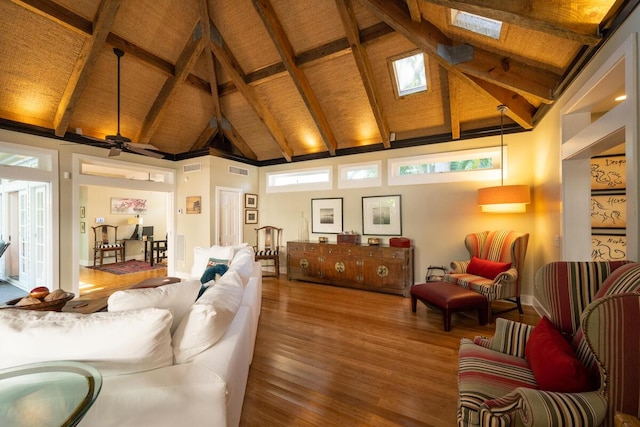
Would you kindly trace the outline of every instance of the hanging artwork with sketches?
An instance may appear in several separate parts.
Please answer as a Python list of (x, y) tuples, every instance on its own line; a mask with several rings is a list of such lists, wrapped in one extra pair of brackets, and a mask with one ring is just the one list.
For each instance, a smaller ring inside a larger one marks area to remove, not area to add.
[(613, 194), (609, 195), (591, 195), (591, 228), (626, 228), (626, 209), (627, 199), (625, 194)]
[(622, 260), (626, 259), (626, 236), (620, 235), (601, 235), (593, 234), (591, 237), (591, 257), (592, 261), (605, 261)]
[(617, 156), (595, 157), (591, 158), (591, 190), (617, 190), (626, 188), (626, 155), (615, 155)]
[(112, 197), (111, 200), (111, 207), (110, 212), (113, 214), (142, 214), (146, 213), (147, 209), (147, 200), (145, 199), (130, 198)]

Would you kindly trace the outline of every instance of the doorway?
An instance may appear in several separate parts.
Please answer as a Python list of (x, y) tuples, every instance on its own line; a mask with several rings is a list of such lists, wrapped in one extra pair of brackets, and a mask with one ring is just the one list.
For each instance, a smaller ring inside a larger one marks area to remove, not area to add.
[(216, 198), (217, 202), (216, 211), (216, 228), (217, 244), (221, 246), (231, 246), (240, 244), (243, 240), (242, 213), (242, 190), (238, 188), (220, 187), (216, 187)]
[(0, 278), (27, 292), (34, 287), (43, 286), (53, 289), (59, 288), (58, 265), (58, 250), (53, 250), (58, 244), (58, 230), (53, 225), (58, 219), (57, 151), (0, 142), (0, 239), (11, 244), (0, 260)]
[[(77, 154), (73, 154), (73, 208), (73, 223), (82, 225), (79, 227), (73, 227), (73, 251), (72, 256), (74, 293), (81, 295), (80, 270), (81, 264), (89, 262), (91, 254), (87, 255), (89, 249), (94, 243), (91, 227), (109, 221), (116, 221), (121, 227), (117, 235), (126, 238), (132, 235), (133, 227), (127, 220), (135, 216), (112, 213), (111, 199), (115, 197), (131, 198), (136, 195), (154, 197), (154, 201), (159, 197), (163, 200), (148, 207), (154, 214), (142, 215), (145, 225), (153, 225), (158, 238), (166, 236), (169, 249), (167, 256), (167, 275), (173, 274), (175, 257), (175, 219), (174, 215), (175, 197), (175, 170), (119, 160)], [(135, 254), (128, 253), (130, 258), (135, 258)], [(93, 206), (88, 206), (89, 201)], [(91, 197), (86, 195), (92, 193)]]

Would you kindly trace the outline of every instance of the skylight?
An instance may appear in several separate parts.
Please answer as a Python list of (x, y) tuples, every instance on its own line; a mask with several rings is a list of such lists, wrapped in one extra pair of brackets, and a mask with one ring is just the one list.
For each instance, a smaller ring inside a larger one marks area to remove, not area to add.
[(502, 25), (502, 22), (481, 16), (462, 11), (451, 9), (451, 21), (452, 25), (483, 35), (490, 37), (494, 39), (499, 39)]
[(402, 97), (407, 95), (427, 91), (427, 83), (424, 56), (421, 52), (410, 56), (406, 56), (392, 61), (394, 74), (398, 96)]

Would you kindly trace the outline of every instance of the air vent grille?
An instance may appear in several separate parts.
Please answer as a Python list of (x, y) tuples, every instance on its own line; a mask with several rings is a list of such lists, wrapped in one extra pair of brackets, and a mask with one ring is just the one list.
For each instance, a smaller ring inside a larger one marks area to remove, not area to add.
[(191, 164), (183, 165), (183, 172), (186, 173), (200, 171), (201, 169), (201, 163), (193, 163)]
[(176, 236), (176, 261), (179, 262), (184, 262), (185, 260), (185, 235), (179, 234), (177, 235)]
[(246, 169), (234, 166), (229, 166), (228, 171), (230, 172), (229, 173), (238, 175), (247, 176), (249, 175), (249, 173), (248, 169)]

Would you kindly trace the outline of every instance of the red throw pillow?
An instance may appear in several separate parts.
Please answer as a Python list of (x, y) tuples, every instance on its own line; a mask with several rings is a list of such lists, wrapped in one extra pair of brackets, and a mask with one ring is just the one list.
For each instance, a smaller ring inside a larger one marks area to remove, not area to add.
[(472, 256), (469, 266), (467, 268), (467, 273), (472, 274), (483, 277), (493, 280), (497, 275), (510, 269), (511, 267), (511, 263), (505, 263), (492, 261), (479, 258)]
[(533, 330), (526, 344), (525, 351), (525, 357), (532, 371), (538, 385), (539, 389), (546, 391), (572, 393), (593, 390), (593, 386), (590, 382), (586, 368), (576, 357), (570, 344), (545, 316), (543, 317)]

